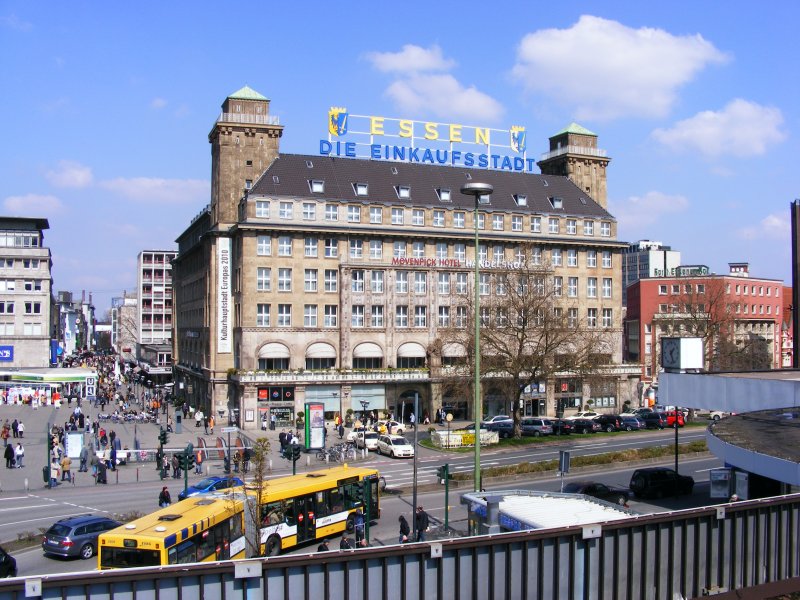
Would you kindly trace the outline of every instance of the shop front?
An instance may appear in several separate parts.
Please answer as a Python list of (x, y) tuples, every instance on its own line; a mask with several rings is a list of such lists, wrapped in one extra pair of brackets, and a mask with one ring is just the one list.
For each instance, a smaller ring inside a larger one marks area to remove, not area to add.
[(257, 403), (259, 415), (259, 423), (266, 423), (268, 428), (273, 414), (275, 417), (275, 423), (276, 427), (294, 427), (295, 423), (294, 404), (295, 389), (294, 386), (264, 386), (258, 388), (257, 397)]

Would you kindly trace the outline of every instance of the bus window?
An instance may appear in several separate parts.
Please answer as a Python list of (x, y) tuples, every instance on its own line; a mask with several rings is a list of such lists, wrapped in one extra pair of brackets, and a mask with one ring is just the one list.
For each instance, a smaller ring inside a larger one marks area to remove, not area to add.
[(293, 501), (289, 501), (284, 503), (284, 512), (285, 520), (287, 525), (292, 526), (296, 525), (296, 516)]
[(275, 525), (282, 523), (285, 518), (285, 503), (281, 501), (270, 503), (262, 507), (262, 526)]
[(216, 551), (216, 546), (214, 536), (210, 530), (206, 530), (193, 538), (196, 542), (197, 546), (197, 561), (201, 561), (210, 556), (214, 555)]
[(315, 507), (314, 508), (315, 514), (317, 518), (328, 516), (329, 512), (328, 501), (327, 502), (328, 491), (320, 491), (315, 493), (314, 503)]
[(343, 490), (344, 492), (344, 506), (345, 510), (349, 510), (361, 506), (361, 502), (355, 501), (356, 493), (356, 488), (360, 486), (360, 483), (353, 483), (355, 484), (346, 485)]
[(196, 553), (196, 547), (193, 540), (189, 539), (175, 547), (171, 548), (169, 552), (169, 564), (181, 564), (197, 562)]

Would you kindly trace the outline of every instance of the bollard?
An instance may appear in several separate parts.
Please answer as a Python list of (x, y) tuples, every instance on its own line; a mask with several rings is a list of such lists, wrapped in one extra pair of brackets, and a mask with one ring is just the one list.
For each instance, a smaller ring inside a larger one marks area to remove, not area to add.
[(29, 481), (27, 477), (24, 480), (24, 488), (26, 492), (29, 491)]
[(118, 484), (119, 482), (119, 469), (115, 470), (115, 484)]
[(310, 465), (310, 455), (307, 454), (306, 457), (306, 467), (309, 467)]
[(272, 459), (269, 459), (268, 462), (268, 471), (271, 472), (272, 472), (273, 468), (273, 463)]
[(136, 471), (136, 481), (138, 484), (139, 480), (139, 469), (137, 466)]

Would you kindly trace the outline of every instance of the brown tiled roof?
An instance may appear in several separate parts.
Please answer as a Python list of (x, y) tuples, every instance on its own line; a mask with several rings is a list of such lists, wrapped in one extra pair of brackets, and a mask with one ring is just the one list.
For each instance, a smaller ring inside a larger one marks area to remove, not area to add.
[[(490, 183), (494, 188), (490, 204), (480, 206), (483, 211), (502, 211), (613, 219), (608, 212), (565, 177), (494, 170), (461, 168), (426, 164), (382, 161), (306, 155), (283, 154), (274, 161), (252, 188), (249, 195), (311, 197), (334, 201), (374, 203), (427, 207), (437, 206), (470, 210), (474, 208), (474, 198), (460, 193), (461, 185), (472, 182)], [(324, 194), (315, 194), (310, 191), (309, 180), (324, 180)], [(410, 198), (400, 200), (394, 186), (410, 186)], [(368, 183), (368, 196), (356, 196), (354, 183)], [(436, 189), (451, 190), (451, 202), (440, 202)], [(515, 194), (527, 195), (527, 206), (516, 206), (514, 199)], [(553, 209), (549, 197), (562, 197), (562, 209)]]

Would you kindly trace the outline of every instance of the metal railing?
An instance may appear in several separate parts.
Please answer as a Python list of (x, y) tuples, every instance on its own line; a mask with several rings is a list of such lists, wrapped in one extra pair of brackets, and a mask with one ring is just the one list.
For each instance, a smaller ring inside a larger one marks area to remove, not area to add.
[(278, 116), (272, 115), (264, 115), (241, 113), (221, 113), (217, 121), (218, 122), (226, 122), (246, 124), (273, 125), (278, 125), (280, 124)]

